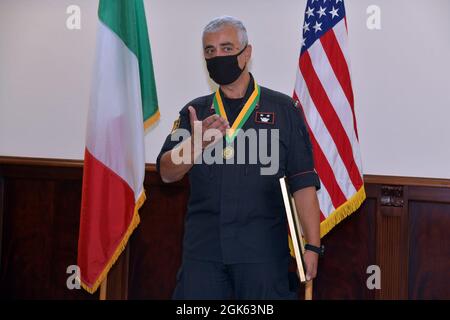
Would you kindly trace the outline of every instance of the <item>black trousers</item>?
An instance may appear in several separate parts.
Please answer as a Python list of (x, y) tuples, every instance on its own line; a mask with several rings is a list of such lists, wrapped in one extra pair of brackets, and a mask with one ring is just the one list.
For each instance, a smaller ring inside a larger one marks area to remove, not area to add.
[(189, 299), (200, 300), (213, 299), (217, 300), (234, 299), (247, 299), (254, 300), (259, 299), (270, 300), (281, 299), (292, 300), (297, 299), (297, 293), (294, 291), (290, 291), (288, 269), (289, 259), (288, 257), (279, 261), (264, 263), (254, 263), (232, 264), (226, 265), (222, 263), (196, 260), (190, 259), (184, 259), (177, 275), (177, 284), (173, 295), (173, 299)]

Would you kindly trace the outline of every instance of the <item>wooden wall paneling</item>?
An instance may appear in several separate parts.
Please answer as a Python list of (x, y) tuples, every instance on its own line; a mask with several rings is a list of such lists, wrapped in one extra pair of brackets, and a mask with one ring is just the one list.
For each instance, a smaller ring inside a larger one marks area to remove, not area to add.
[(88, 294), (90, 299), (96, 298), (91, 296), (83, 290), (68, 290), (66, 283), (68, 275), (64, 272), (68, 266), (77, 264), (77, 254), (81, 200), (81, 193), (82, 183), (80, 179), (73, 179), (65, 178), (63, 179), (53, 180), (54, 186), (54, 193), (51, 231), (51, 246), (52, 250), (49, 258), (51, 262), (50, 269), (50, 276), (49, 280), (52, 284), (51, 289), (51, 297), (59, 297), (63, 296), (67, 299), (85, 298)]
[(3, 157), (0, 162), (0, 175), (4, 181), (4, 193), (3, 236), (0, 278), (0, 294), (1, 298), (16, 299), (98, 299), (98, 294), (91, 295), (83, 290), (69, 290), (66, 285), (68, 266), (76, 263), (81, 187), (81, 166), (67, 165), (65, 160), (60, 166), (58, 161), (49, 160), (44, 163), (42, 161), (24, 160), (6, 162)]
[(432, 186), (425, 187), (409, 186), (409, 201), (420, 201), (430, 203), (450, 203), (450, 187), (430, 187)]
[(170, 299), (175, 285), (177, 271), (181, 263), (181, 251), (184, 223), (184, 217), (187, 207), (188, 195), (188, 182), (186, 178), (179, 182), (165, 185), (154, 171), (146, 176), (145, 187), (147, 194), (147, 200), (140, 211), (141, 222), (139, 228), (133, 233), (130, 243), (130, 266), (129, 299)]
[(0, 174), (0, 275), (1, 277), (2, 263), (2, 258), (1, 260), (2, 255), (2, 251), (3, 231), (3, 226), (4, 206), (4, 179)]
[[(407, 177), (398, 177), (366, 175), (365, 182), (380, 188), (398, 186), (403, 190), (403, 195), (397, 198), (392, 193), (383, 198), (380, 193), (380, 202), (385, 202), (386, 206), (380, 205), (377, 224), (377, 262), (382, 268), (382, 289), (377, 292), (377, 299), (428, 299), (432, 297), (444, 298), (450, 296), (449, 291), (443, 288), (450, 288), (448, 279), (450, 258), (450, 250), (447, 233), (438, 232), (439, 236), (439, 250), (433, 252), (432, 263), (427, 263), (427, 249), (433, 237), (422, 236), (428, 234), (427, 228), (422, 224), (422, 220), (432, 219), (433, 215), (427, 216), (428, 211), (437, 212), (441, 215), (440, 219), (435, 219), (439, 226), (449, 230), (448, 220), (450, 216), (450, 207), (441, 204), (448, 204), (450, 200), (450, 179), (438, 179)], [(439, 289), (432, 293), (424, 286), (435, 284)], [(419, 265), (424, 267), (419, 271)], [(404, 207), (400, 211), (398, 207)], [(418, 241), (419, 237), (423, 241)]]
[(376, 198), (371, 197), (368, 193), (368, 197), (359, 210), (355, 212), (340, 223), (323, 238), (322, 242), (325, 246), (325, 256), (319, 260), (318, 272), (318, 276), (314, 283), (314, 299), (374, 299), (374, 291), (367, 288), (366, 281), (368, 276), (366, 272), (368, 266), (375, 264), (375, 246), (374, 248), (375, 232)]
[(128, 291), (129, 268), (130, 244), (129, 246), (129, 242), (110, 270), (107, 277), (106, 300), (128, 300)]
[(376, 241), (377, 247), (377, 262), (381, 271), (381, 289), (377, 291), (377, 299), (407, 299), (407, 267), (408, 253), (407, 228), (408, 216), (407, 193), (407, 187), (390, 185), (379, 185), (380, 192), (378, 213), (377, 216), (377, 237)]
[[(335, 227), (323, 240), (326, 247), (326, 254), (319, 264), (319, 273), (314, 285), (314, 299), (449, 299), (450, 244), (448, 234), (450, 227), (450, 180), (377, 176), (365, 176), (367, 199), (360, 209)], [(82, 176), (82, 161), (0, 157), (0, 298), (56, 299), (98, 299), (98, 293), (91, 295), (82, 290), (70, 290), (66, 289), (66, 266), (76, 263)], [(147, 165), (145, 183), (147, 200), (140, 211), (141, 223), (131, 237), (127, 248), (108, 274), (107, 299), (169, 299), (175, 286), (176, 273), (180, 265), (184, 220), (189, 193), (188, 179), (172, 184), (163, 184), (152, 165)], [(366, 285), (368, 265), (377, 264), (381, 269), (381, 290), (369, 290)]]
[[(1, 259), (2, 255), (2, 251), (3, 231), (3, 208), (4, 198), (3, 194), (5, 190), (4, 186), (5, 180), (1, 174), (1, 170), (0, 172), (0, 271), (2, 268), (2, 263)], [(1, 275), (1, 271), (0, 273)]]
[(446, 188), (420, 188), (410, 187), (412, 196), (410, 200), (409, 207), (410, 220), (409, 221), (409, 239), (410, 245), (409, 260), (408, 299), (450, 299), (450, 238), (449, 234), (450, 218), (450, 189)]
[[(50, 276), (51, 236), (51, 229), (52, 221), (54, 185), (47, 181), (22, 180), (10, 180), (6, 182), (4, 230), (4, 244), (2, 252), (2, 293), (7, 294), (14, 299), (32, 299), (36, 297), (49, 298)], [(64, 273), (65, 269), (60, 271)]]

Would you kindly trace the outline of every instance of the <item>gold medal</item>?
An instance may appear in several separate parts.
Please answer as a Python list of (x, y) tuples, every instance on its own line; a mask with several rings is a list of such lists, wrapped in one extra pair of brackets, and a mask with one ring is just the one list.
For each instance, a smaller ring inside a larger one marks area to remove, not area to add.
[(234, 155), (234, 151), (233, 147), (229, 146), (227, 146), (223, 151), (223, 158), (227, 160), (232, 158)]

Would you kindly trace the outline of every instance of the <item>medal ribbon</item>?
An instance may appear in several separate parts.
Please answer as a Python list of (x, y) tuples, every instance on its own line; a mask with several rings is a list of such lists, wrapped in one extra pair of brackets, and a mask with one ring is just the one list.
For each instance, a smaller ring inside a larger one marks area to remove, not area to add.
[[(253, 111), (256, 105), (259, 101), (260, 95), (260, 89), (255, 80), (254, 85), (254, 89), (252, 93), (248, 99), (245, 103), (242, 109), (226, 135), (226, 141), (230, 144), (235, 138), (237, 134), (239, 129), (244, 125)], [(222, 117), (228, 121), (228, 119), (224, 107), (222, 99), (220, 95), (219, 89), (217, 89), (213, 101), (215, 112)]]

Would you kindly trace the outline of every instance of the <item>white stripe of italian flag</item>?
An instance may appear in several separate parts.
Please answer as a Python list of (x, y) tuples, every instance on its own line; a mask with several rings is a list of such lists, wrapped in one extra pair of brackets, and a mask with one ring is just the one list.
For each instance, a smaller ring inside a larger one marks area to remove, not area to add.
[(100, 0), (98, 13), (99, 17), (96, 56), (87, 129), (78, 250), (78, 264), (80, 268), (81, 284), (88, 292), (94, 293), (124, 248), (132, 232), (139, 222), (138, 210), (145, 199), (143, 184), (145, 172), (144, 129), (159, 118), (150, 47), (146, 22), (144, 6), (142, 0)]

